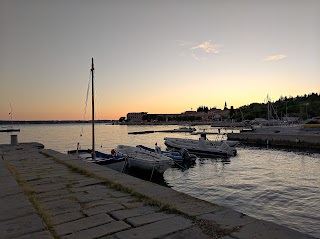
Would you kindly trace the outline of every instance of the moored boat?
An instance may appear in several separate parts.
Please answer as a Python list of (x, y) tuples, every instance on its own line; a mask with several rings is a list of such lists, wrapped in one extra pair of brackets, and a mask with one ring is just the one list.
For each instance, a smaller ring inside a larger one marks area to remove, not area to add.
[(159, 146), (157, 151), (157, 146), (156, 144), (156, 149), (154, 149), (147, 147), (143, 145), (138, 145), (135, 147), (141, 148), (148, 151), (161, 154), (167, 156), (171, 158), (176, 162), (191, 162), (196, 160), (196, 155), (190, 154), (189, 153), (186, 149), (182, 149), (178, 151), (180, 152), (174, 151), (161, 151), (160, 147)]
[(125, 160), (125, 157), (123, 156), (118, 155), (114, 153), (115, 154), (109, 154), (97, 151), (95, 151), (95, 153), (96, 157), (94, 159), (92, 156), (92, 150), (90, 149), (84, 150), (78, 149), (80, 150), (72, 150), (68, 151), (68, 154), (71, 155), (75, 156), (87, 162), (94, 163), (101, 165), (107, 165), (113, 163), (120, 162)]
[(123, 145), (118, 145), (115, 150), (118, 155), (120, 155), (125, 156), (128, 164), (128, 167), (134, 167), (154, 172), (154, 171), (162, 175), (165, 171), (167, 169), (174, 165), (174, 160), (164, 155), (146, 150), (141, 148)]
[(201, 138), (198, 140), (193, 140), (174, 138), (164, 138), (165, 140), (165, 145), (170, 148), (173, 148), (179, 150), (183, 148), (187, 149), (188, 151), (197, 155), (204, 156), (213, 156), (218, 155), (227, 157), (234, 156), (235, 156), (237, 152), (235, 148), (229, 146), (226, 142), (222, 142), (220, 146), (213, 144), (208, 143), (203, 137), (199, 137)]
[(178, 143), (189, 144), (199, 145), (199, 141), (202, 137), (204, 139), (203, 144), (207, 145), (208, 146), (220, 146), (224, 143), (225, 143), (231, 147), (234, 147), (238, 145), (239, 143), (239, 141), (233, 140), (218, 140), (220, 139), (214, 140), (208, 140), (206, 137), (206, 133), (201, 133), (200, 139), (199, 140), (191, 139), (176, 138), (166, 137), (165, 140), (168, 140), (173, 141)]

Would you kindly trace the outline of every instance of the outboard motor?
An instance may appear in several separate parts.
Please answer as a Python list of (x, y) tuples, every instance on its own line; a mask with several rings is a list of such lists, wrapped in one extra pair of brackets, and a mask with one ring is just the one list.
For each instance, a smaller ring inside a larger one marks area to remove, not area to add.
[(183, 148), (179, 151), (179, 152), (182, 157), (183, 160), (185, 161), (189, 160), (190, 156), (190, 155), (187, 149)]

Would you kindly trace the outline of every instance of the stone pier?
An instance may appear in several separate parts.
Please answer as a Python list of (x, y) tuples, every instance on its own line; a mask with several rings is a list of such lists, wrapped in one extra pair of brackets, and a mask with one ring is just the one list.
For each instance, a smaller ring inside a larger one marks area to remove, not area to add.
[(292, 239), (313, 238), (313, 237), (273, 223), (253, 218), (239, 212), (180, 193), (171, 189), (124, 174), (102, 166), (85, 162), (71, 156), (48, 149), (40, 149), (39, 144), (0, 145), (0, 238), (35, 239), (59, 238), (63, 239), (80, 238), (139, 239), (157, 238), (168, 239), (206, 239), (213, 238), (230, 239), (271, 238)]

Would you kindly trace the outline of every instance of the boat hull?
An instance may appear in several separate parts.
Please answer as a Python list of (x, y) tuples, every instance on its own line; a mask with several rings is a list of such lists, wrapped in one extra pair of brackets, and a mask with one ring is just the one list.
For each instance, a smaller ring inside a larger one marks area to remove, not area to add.
[(165, 145), (170, 148), (173, 148), (179, 150), (183, 148), (187, 149), (190, 152), (200, 156), (225, 156), (223, 157), (235, 156), (237, 152), (236, 149), (232, 148), (228, 145), (224, 144), (218, 147), (213, 145), (209, 146), (210, 145), (205, 145), (201, 146), (190, 141), (188, 142), (184, 141), (172, 140), (165, 138)]
[(86, 150), (74, 150), (68, 151), (68, 154), (71, 155), (75, 156), (78, 158), (90, 163), (93, 163), (101, 165), (106, 165), (123, 161), (125, 160), (125, 157), (117, 155), (108, 154), (97, 151), (96, 152), (96, 157), (94, 160), (92, 157), (92, 150), (88, 149)]
[(149, 171), (154, 171), (158, 173), (162, 174), (169, 168), (174, 165), (174, 160), (164, 155), (152, 152), (136, 147), (122, 145), (118, 145), (115, 150), (117, 154), (125, 156), (127, 158), (128, 166), (138, 168)]
[[(234, 147), (238, 145), (239, 143), (239, 141), (233, 140), (205, 140), (205, 144), (208, 146), (220, 146), (224, 143), (228, 144), (230, 147)], [(176, 141), (177, 143), (194, 144), (196, 146), (198, 145), (199, 141), (200, 140), (190, 139), (174, 138), (166, 137), (165, 140)]]
[(20, 132), (20, 129), (0, 129), (0, 132)]
[(165, 162), (161, 163), (162, 162), (153, 162), (147, 163), (143, 161), (140, 159), (129, 157), (127, 158), (128, 166), (129, 168), (134, 167), (132, 168), (137, 168), (148, 171), (152, 171), (156, 172), (160, 174), (163, 174), (166, 170), (172, 166), (172, 165)]

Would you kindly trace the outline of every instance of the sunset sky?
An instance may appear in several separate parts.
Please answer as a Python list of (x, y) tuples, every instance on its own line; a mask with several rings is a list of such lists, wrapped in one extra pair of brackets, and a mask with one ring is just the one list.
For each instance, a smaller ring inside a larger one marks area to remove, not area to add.
[[(316, 0), (191, 0), (100, 0), (0, 0), (0, 120), (10, 119), (10, 104), (11, 102), (16, 120), (72, 120), (83, 119), (84, 109), (92, 56), (95, 62), (96, 119), (116, 119), (130, 112), (167, 113), (179, 113), (202, 106), (222, 108), (226, 100), (227, 105), (237, 107), (255, 102), (263, 103), (269, 93), (271, 100), (277, 100), (281, 96), (292, 96), (308, 94), (312, 92), (320, 93), (320, 1)], [(85, 118), (90, 119), (90, 113)]]

